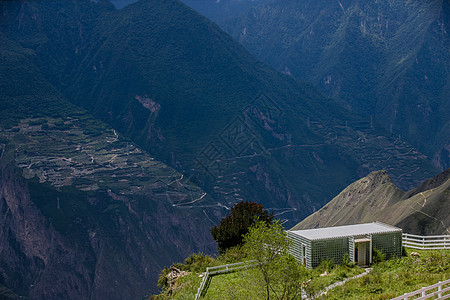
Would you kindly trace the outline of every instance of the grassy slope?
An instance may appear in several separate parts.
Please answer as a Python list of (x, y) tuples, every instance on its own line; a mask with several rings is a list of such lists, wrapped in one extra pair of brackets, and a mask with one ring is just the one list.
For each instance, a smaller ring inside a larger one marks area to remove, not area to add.
[[(390, 299), (408, 292), (411, 292), (426, 286), (434, 284), (440, 281), (449, 279), (450, 275), (450, 250), (432, 251), (414, 251), (420, 253), (420, 258), (414, 258), (410, 256), (383, 262), (375, 265), (371, 274), (347, 283), (341, 287), (337, 287), (327, 294), (327, 299)], [(408, 250), (408, 253), (412, 252)]]
[[(256, 274), (254, 268), (242, 271), (214, 276), (213, 275), (204, 299), (257, 299), (253, 291), (258, 288), (252, 280)], [(165, 291), (159, 295), (157, 299), (192, 299), (195, 295), (202, 279), (199, 275), (204, 272), (206, 267), (238, 262), (229, 258), (226, 254), (208, 262), (210, 264), (203, 265), (201, 269), (197, 267), (187, 275), (179, 278), (176, 282), (175, 287), (171, 290), (170, 295)], [(313, 270), (304, 269), (304, 277), (297, 279), (300, 281), (306, 281), (313, 277), (314, 283), (314, 290), (317, 291), (333, 283), (358, 274), (362, 273), (364, 269), (357, 267), (332, 266), (332, 264), (323, 264)], [(327, 271), (328, 275), (323, 277), (319, 275)], [(189, 271), (189, 265), (183, 267)], [(182, 265), (177, 266), (183, 269)]]
[[(341, 286), (329, 291), (325, 299), (388, 299), (447, 279), (450, 275), (450, 251), (446, 250), (436, 251), (415, 251), (420, 253), (420, 258), (410, 257), (411, 250), (407, 250), (407, 257), (386, 261), (372, 265), (373, 271), (361, 278), (352, 280)], [(257, 299), (254, 294), (249, 294), (248, 286), (254, 284), (251, 280), (251, 271), (247, 273), (239, 272), (215, 276), (212, 279), (204, 299)], [(318, 291), (335, 282), (362, 273), (363, 269), (338, 266), (328, 270), (329, 275), (324, 277), (319, 276), (327, 268), (322, 265), (305, 275), (305, 279), (313, 278), (314, 290)], [(179, 278), (172, 296), (168, 297), (162, 293), (156, 299), (192, 299), (197, 291), (201, 281), (199, 275), (201, 271), (197, 270), (184, 277)], [(213, 265), (223, 263), (219, 260), (212, 262)]]

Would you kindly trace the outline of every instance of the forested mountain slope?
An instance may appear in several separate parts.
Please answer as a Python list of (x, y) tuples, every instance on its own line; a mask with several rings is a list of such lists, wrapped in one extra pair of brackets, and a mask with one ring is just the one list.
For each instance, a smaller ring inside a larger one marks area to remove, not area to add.
[(278, 70), (312, 83), (338, 102), (353, 111), (359, 112), (382, 123), (387, 129), (417, 147), (432, 159), (435, 165), (443, 170), (450, 166), (450, 51), (450, 3), (446, 1), (362, 1), (354, 0), (332, 1), (288, 0), (268, 2), (249, 9), (238, 17), (219, 22), (223, 28), (239, 41), (257, 58), (271, 65)]

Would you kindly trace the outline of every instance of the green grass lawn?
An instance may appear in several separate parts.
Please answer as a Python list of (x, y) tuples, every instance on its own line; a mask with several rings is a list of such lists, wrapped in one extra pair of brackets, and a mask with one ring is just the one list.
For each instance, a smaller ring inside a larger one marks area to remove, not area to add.
[[(261, 299), (255, 291), (261, 288), (253, 279), (258, 276), (255, 268), (249, 268), (237, 272), (218, 275), (212, 277), (203, 299)], [(304, 269), (304, 276), (298, 280), (303, 283), (312, 277), (314, 285), (310, 284), (314, 291), (318, 291), (335, 282), (340, 281), (364, 272), (364, 268), (341, 266), (336, 266), (329, 262), (324, 262), (318, 267), (312, 270)], [(156, 299), (193, 299), (203, 278), (199, 277), (206, 267), (199, 268), (206, 262), (202, 262), (198, 265), (187, 265), (178, 264), (179, 269), (192, 269), (189, 274), (178, 279), (171, 293), (164, 293), (156, 297)], [(210, 258), (208, 266), (215, 266), (230, 263), (229, 258), (222, 256), (216, 259)], [(327, 271), (327, 276), (319, 276), (326, 271)]]
[(390, 299), (403, 294), (411, 292), (416, 290), (450, 278), (450, 250), (430, 251), (415, 251), (420, 253), (420, 257), (416, 258), (410, 256), (411, 250), (407, 250), (408, 256), (398, 259), (394, 259), (382, 262), (373, 266), (373, 271), (369, 274), (361, 278), (350, 281), (343, 285), (332, 290), (327, 294), (326, 299)]
[[(263, 287), (257, 285), (257, 283), (251, 280), (256, 276), (256, 269), (251, 269), (242, 271), (213, 277), (204, 299), (206, 300), (221, 299), (262, 299), (254, 292)], [(305, 281), (310, 278), (313, 278), (314, 284), (314, 289), (318, 291), (333, 283), (361, 273), (365, 270), (357, 267), (351, 268), (340, 266), (334, 266), (327, 270), (328, 274), (327, 276), (319, 277), (325, 270), (324, 266), (321, 267), (310, 271), (306, 270), (305, 277), (300, 279), (301, 282)]]

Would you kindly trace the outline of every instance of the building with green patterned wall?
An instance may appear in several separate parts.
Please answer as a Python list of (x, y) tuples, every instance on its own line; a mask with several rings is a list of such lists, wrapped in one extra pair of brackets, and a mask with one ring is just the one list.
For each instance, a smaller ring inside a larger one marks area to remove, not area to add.
[(322, 260), (328, 259), (332, 260), (335, 264), (341, 264), (345, 255), (349, 255), (350, 260), (361, 266), (369, 265), (372, 261), (372, 255), (375, 248), (384, 253), (387, 259), (394, 257), (400, 257), (402, 253), (402, 229), (379, 222), (370, 223), (301, 230), (291, 230), (287, 231), (289, 237), (293, 242), (291, 249), (291, 254), (304, 264), (307, 268), (313, 268), (319, 265)]

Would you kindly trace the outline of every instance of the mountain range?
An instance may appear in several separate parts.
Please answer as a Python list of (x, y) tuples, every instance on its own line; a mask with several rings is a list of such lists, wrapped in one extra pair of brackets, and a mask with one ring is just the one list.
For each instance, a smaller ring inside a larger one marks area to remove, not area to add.
[[(311, 83), (349, 110), (365, 115), (368, 119), (377, 120), (389, 131), (416, 147), (430, 158), (435, 166), (442, 170), (450, 168), (450, 133), (449, 129), (450, 61), (449, 52), (450, 6), (448, 1), (416, 2), (405, 1), (395, 2), (385, 0), (374, 3), (351, 0), (330, 2), (326, 1), (292, 0), (283, 1), (269, 0), (184, 0), (183, 2), (215, 22), (244, 46), (255, 57), (282, 72)], [(125, 0), (121, 3), (131, 3), (136, 0)]]
[(350, 185), (320, 210), (309, 216), (292, 228), (295, 230), (354, 224), (379, 221), (400, 227), (405, 232), (420, 235), (448, 235), (450, 231), (450, 221), (448, 212), (450, 208), (450, 168), (439, 175), (425, 181), (417, 187), (406, 192), (395, 186), (386, 171), (376, 171)]
[(0, 115), (0, 209), (2, 213), (0, 243), (0, 287), (18, 295), (38, 299), (135, 299), (156, 290), (158, 270), (197, 251), (214, 254), (216, 246), (209, 232), (237, 201), (244, 200), (258, 201), (291, 226), (318, 209), (350, 183), (380, 168), (388, 170), (394, 183), (404, 189), (410, 189), (439, 172), (426, 156), (376, 122), (349, 111), (319, 92), (311, 85), (279, 72), (257, 60), (215, 24), (177, 0), (142, 0), (118, 10), (107, 0), (53, 1), (0, 1)]
[[(432, 159), (435, 165), (443, 171), (450, 166), (449, 96), (450, 92), (450, 5), (448, 1), (413, 2), (409, 1), (387, 1), (367, 2), (354, 0), (332, 1), (287, 0), (283, 1), (267, 1), (237, 14), (214, 19), (219, 24), (257, 58), (282, 72), (312, 83), (327, 95), (352, 111), (358, 112), (378, 121), (388, 130), (406, 140)], [(212, 17), (213, 3), (206, 1), (201, 10)]]

